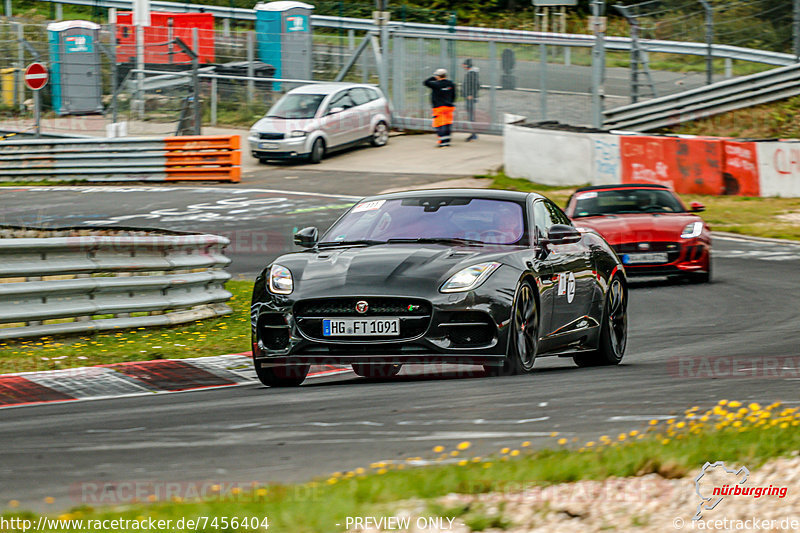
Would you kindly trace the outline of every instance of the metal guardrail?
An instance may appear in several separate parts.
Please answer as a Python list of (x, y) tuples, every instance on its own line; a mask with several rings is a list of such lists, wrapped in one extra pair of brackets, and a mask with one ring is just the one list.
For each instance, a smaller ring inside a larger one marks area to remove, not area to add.
[(192, 136), (159, 138), (65, 139), (48, 139), (9, 141), (0, 142), (0, 181), (23, 181), (38, 180), (61, 181), (171, 181), (190, 180), (239, 181), (241, 173), (240, 137), (236, 135), (226, 136)]
[(232, 295), (223, 287), (231, 275), (221, 269), (231, 262), (222, 252), (229, 242), (225, 237), (210, 235), (148, 235), (81, 235), (72, 237), (0, 238), (0, 339), (80, 333), (127, 328), (173, 325), (228, 314), (232, 311), (225, 303)]
[(614, 129), (634, 129), (638, 131), (647, 131), (726, 112), (800, 95), (800, 63), (752, 75), (719, 82), (699, 88), (605, 111), (604, 127)]
[[(390, 32), (401, 32), (416, 37), (446, 39), (501, 41), (574, 47), (594, 47), (594, 35), (547, 33), (521, 30), (517, 30), (415, 23), (389, 22), (388, 27)], [(716, 44), (711, 47), (711, 54), (713, 58), (742, 60), (780, 66), (792, 64), (797, 61), (797, 57), (791, 54)], [(182, 12), (208, 12), (219, 18), (255, 22), (255, 10), (220, 6), (151, 0), (151, 10)], [(707, 56), (709, 49), (706, 43), (640, 39), (641, 47), (650, 52)], [(312, 26), (337, 29), (377, 32), (379, 28), (372, 20), (346, 17), (311, 15)], [(132, 0), (45, 0), (56, 3), (131, 10)], [(606, 49), (618, 51), (631, 51), (633, 46), (630, 37), (605, 37)]]

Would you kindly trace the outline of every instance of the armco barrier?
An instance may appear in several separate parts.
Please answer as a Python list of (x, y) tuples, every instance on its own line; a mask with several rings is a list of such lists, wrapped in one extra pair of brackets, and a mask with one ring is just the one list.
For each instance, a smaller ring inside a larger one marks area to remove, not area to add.
[(582, 133), (507, 124), (504, 131), (504, 155), (505, 171), (508, 175), (554, 186), (573, 186), (589, 184), (650, 183), (665, 185), (682, 194), (800, 197), (800, 141), (743, 141), (725, 138), (682, 136), (648, 136), (629, 133)]
[(35, 238), (0, 238), (0, 339), (76, 333), (148, 326), (170, 325), (228, 314), (232, 311), (225, 303), (232, 295), (223, 288), (230, 275), (222, 269), (231, 261), (222, 253), (229, 240), (223, 237), (212, 235), (162, 235), (146, 232), (111, 235), (72, 235), (67, 230), (54, 233), (67, 236)]
[(25, 140), (0, 142), (0, 181), (167, 181), (200, 180), (239, 182), (241, 174), (240, 136), (227, 136), (192, 136), (159, 138), (67, 139)]

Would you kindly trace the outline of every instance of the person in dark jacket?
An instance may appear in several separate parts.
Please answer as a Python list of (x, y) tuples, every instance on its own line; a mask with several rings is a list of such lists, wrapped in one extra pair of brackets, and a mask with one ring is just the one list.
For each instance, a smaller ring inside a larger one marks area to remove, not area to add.
[[(479, 69), (473, 66), (472, 59), (467, 58), (463, 63), (463, 67), (466, 71), (463, 82), (462, 92), (466, 100), (466, 109), (469, 121), (474, 125), (475, 119), (475, 114), (480, 88)], [(478, 139), (477, 134), (473, 132), (467, 139), (467, 142)]]
[(456, 98), (456, 86), (451, 80), (447, 79), (447, 72), (443, 67), (434, 72), (433, 76), (424, 81), (424, 85), (431, 89), (431, 100), (433, 111), (433, 124), (438, 136), (438, 146), (443, 147), (450, 145), (455, 107), (454, 103)]

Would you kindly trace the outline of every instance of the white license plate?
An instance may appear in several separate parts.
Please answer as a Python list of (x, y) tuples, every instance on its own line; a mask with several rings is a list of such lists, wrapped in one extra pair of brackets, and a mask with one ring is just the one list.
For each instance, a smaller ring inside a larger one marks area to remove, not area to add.
[(668, 257), (667, 253), (637, 253), (635, 254), (625, 254), (623, 257), (623, 264), (639, 264), (668, 263)]
[(279, 144), (277, 143), (260, 143), (259, 146), (262, 149), (275, 149), (279, 148)]
[(327, 337), (342, 336), (399, 336), (400, 332), (399, 330), (400, 322), (399, 318), (366, 318), (362, 319), (340, 318), (335, 319), (323, 319), (323, 335)]

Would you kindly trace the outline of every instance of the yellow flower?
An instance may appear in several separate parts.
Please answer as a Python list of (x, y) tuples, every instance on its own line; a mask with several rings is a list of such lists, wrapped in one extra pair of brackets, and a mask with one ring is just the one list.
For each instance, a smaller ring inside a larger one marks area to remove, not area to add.
[(669, 443), (670, 441), (670, 439), (666, 438), (661, 441), (662, 445), (665, 445)]
[(654, 420), (650, 420), (649, 425), (652, 426), (656, 425), (658, 424), (658, 420), (652, 419)]
[(627, 437), (628, 436), (624, 433), (622, 433), (618, 435), (618, 440), (620, 441), (624, 441)]
[(596, 444), (595, 443), (594, 441), (590, 441), (586, 443), (586, 447), (592, 447)]
[(468, 461), (463, 459), (458, 462), (459, 467), (460, 466), (466, 466), (468, 463)]
[(728, 405), (729, 407), (734, 408), (740, 407), (742, 405), (741, 402), (737, 401), (732, 401), (728, 403)]
[(761, 407), (759, 403), (753, 402), (754, 403), (750, 403), (748, 406), (751, 411), (757, 411), (761, 410)]
[(510, 453), (510, 455), (515, 457), (519, 455), (520, 454), (519, 450), (512, 450)]
[(470, 448), (471, 444), (470, 442), (466, 441), (465, 441), (458, 444), (457, 447), (458, 450), (466, 450)]
[(433, 452), (438, 453), (440, 453), (444, 451), (444, 447), (440, 445), (438, 445), (433, 448)]
[(510, 449), (506, 447), (501, 449), (501, 454), (505, 454), (509, 453)]
[(530, 441), (525, 441), (520, 445), (523, 447), (529, 447), (531, 445)]
[(558, 440), (558, 444), (561, 445), (565, 445), (567, 443), (567, 439), (566, 438), (562, 438)]

